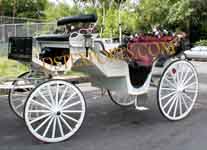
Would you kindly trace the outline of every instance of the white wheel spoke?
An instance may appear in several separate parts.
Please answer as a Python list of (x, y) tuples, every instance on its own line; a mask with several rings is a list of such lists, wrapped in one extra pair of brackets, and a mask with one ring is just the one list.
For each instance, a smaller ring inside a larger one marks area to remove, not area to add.
[(64, 110), (61, 112), (66, 113), (82, 113), (84, 111), (80, 110)]
[(36, 132), (46, 124), (52, 117), (51, 115), (40, 124), (38, 126), (35, 130)]
[(46, 105), (42, 104), (38, 102), (33, 99), (32, 102), (38, 105), (43, 107), (44, 108), (49, 109), (51, 108)]
[(58, 118), (54, 117), (53, 125), (52, 134), (52, 138), (54, 138), (56, 133), (56, 125), (57, 119)]
[(67, 86), (64, 90), (59, 101), (59, 104), (61, 104), (65, 96), (66, 92), (67, 92), (69, 87)]
[(180, 79), (181, 84), (183, 84), (183, 78), (184, 68), (182, 64), (180, 70), (181, 70)]
[(59, 128), (62, 138), (64, 135), (63, 128), (59, 117), (57, 117), (57, 121), (59, 126)]
[(184, 86), (184, 89), (186, 89), (194, 85), (196, 85), (196, 82), (193, 82), (189, 84)]
[(187, 77), (190, 70), (188, 67), (187, 68), (186, 72), (182, 81), (183, 81), (182, 84), (184, 83)]
[(20, 101), (24, 102), (25, 101), (25, 97), (29, 94), (20, 94), (22, 95), (17, 94), (19, 95), (15, 94), (14, 93), (15, 99), (12, 100), (15, 101)]
[(188, 106), (183, 96), (181, 94), (181, 99), (187, 111), (188, 107)]
[(183, 97), (184, 95), (189, 101), (193, 102), (193, 100), (185, 93), (183, 93)]
[(39, 117), (38, 117), (31, 121), (30, 120), (30, 124), (32, 124), (36, 122), (49, 116), (51, 114), (49, 113), (43, 115)]
[(38, 91), (38, 92), (40, 95), (48, 105), (49, 106), (51, 106), (51, 104), (48, 100), (43, 94), (41, 91)]
[(16, 109), (18, 109), (22, 107), (23, 105), (24, 107), (24, 103), (20, 103), (20, 104), (16, 106)]
[(71, 104), (67, 105), (63, 107), (63, 110), (70, 108), (70, 107), (75, 106), (81, 103), (81, 101), (76, 101), (78, 102), (75, 102)]
[(161, 96), (161, 100), (165, 99), (170, 96), (176, 93), (175, 91), (173, 92), (172, 92), (162, 97)]
[(179, 68), (180, 70), (179, 65), (177, 65), (176, 70), (176, 75), (175, 73), (176, 80), (175, 78), (176, 83), (175, 81), (176, 84), (180, 82), (179, 73)]
[(165, 78), (165, 79), (168, 83), (168, 84), (172, 86), (172, 88), (176, 89), (176, 85), (172, 83), (169, 79)]
[(174, 99), (175, 99), (176, 95), (173, 95), (163, 107), (164, 110)]
[(190, 77), (185, 81), (184, 81), (183, 85), (186, 85), (194, 76), (193, 72)]
[(46, 110), (30, 110), (27, 112), (32, 113), (50, 113), (52, 111)]
[(167, 114), (169, 115), (173, 107), (175, 102), (176, 102), (177, 96), (176, 96), (171, 104), (169, 109), (168, 110)]
[(72, 128), (65, 119), (64, 119), (61, 115), (60, 118), (62, 121), (67, 127), (70, 131), (74, 130)]
[(181, 114), (182, 116), (183, 111), (182, 110), (182, 101), (181, 96), (178, 97), (179, 103), (180, 116)]
[(177, 76), (177, 68), (176, 70), (176, 74), (174, 75), (173, 75), (171, 70), (170, 73), (170, 74), (174, 82), (174, 84), (177, 84), (176, 78)]
[(78, 120), (74, 119), (76, 118), (70, 117), (70, 116), (63, 113), (63, 116), (69, 119), (70, 120), (74, 121), (74, 122), (78, 123)]
[(56, 98), (55, 96), (56, 102), (55, 104), (57, 105), (58, 104), (58, 100), (59, 96), (58, 98), (59, 92), (59, 84), (57, 82), (56, 94)]
[(48, 91), (52, 104), (55, 105), (55, 101), (52, 94), (51, 90), (50, 85), (47, 86), (48, 90)]
[(190, 93), (195, 93), (197, 91), (193, 89), (185, 89), (185, 92)]
[(75, 92), (71, 94), (70, 97), (67, 98), (61, 105), (62, 107), (72, 99), (77, 93)]
[(161, 88), (162, 90), (171, 91), (176, 91), (176, 89), (172, 88)]
[(52, 117), (49, 122), (43, 134), (43, 137), (45, 137), (48, 132), (49, 129), (54, 119), (54, 117)]
[(174, 110), (173, 117), (176, 117), (177, 110), (178, 104), (178, 96), (176, 99)]

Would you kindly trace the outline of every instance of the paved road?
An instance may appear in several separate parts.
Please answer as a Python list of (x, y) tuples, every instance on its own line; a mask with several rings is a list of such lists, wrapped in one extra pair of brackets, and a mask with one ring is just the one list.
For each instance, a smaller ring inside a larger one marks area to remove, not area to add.
[(163, 118), (156, 105), (156, 90), (152, 89), (148, 97), (148, 103), (150, 110), (141, 112), (137, 111), (132, 108), (128, 109), (123, 109), (117, 106), (110, 101), (107, 96), (101, 97), (100, 92), (98, 91), (84, 93), (88, 104), (87, 116), (83, 125), (79, 132), (69, 140), (65, 142), (56, 144), (44, 144), (37, 141), (31, 136), (27, 130), (23, 121), (16, 118), (16, 117), (11, 111), (7, 102), (7, 97), (0, 97), (0, 150), (8, 149), (27, 150), (78, 150), (151, 150), (149, 149), (158, 150), (202, 150), (206, 149), (207, 143), (207, 91), (206, 93), (207, 85), (207, 75), (204, 71), (199, 74), (201, 84), (200, 89), (200, 93), (198, 101), (194, 109), (188, 118), (178, 122), (170, 122)]

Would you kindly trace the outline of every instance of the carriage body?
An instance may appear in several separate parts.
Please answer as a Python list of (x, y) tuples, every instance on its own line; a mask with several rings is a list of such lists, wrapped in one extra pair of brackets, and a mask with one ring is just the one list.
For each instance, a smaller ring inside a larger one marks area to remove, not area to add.
[[(184, 118), (190, 113), (197, 98), (198, 92), (198, 79), (196, 71), (191, 63), (179, 57), (183, 50), (179, 48), (173, 49), (169, 43), (173, 42), (174, 38), (165, 36), (163, 41), (156, 41), (157, 38), (147, 42), (143, 39), (134, 38), (126, 43), (113, 42), (113, 40), (98, 38), (98, 34), (94, 33), (92, 28), (88, 28), (59, 35), (43, 35), (35, 38), (39, 46), (39, 51), (33, 55), (31, 63), (42, 69), (35, 72), (46, 72), (51, 75), (45, 80), (39, 79), (42, 81), (35, 83), (31, 73), (21, 76), (19, 80), (23, 79), (24, 83), (34, 84), (34, 89), (27, 89), (28, 94), (25, 96), (24, 103), (26, 103), (20, 111), (18, 116), (23, 117), (30, 132), (38, 139), (45, 142), (59, 142), (70, 138), (81, 126), (85, 116), (86, 108), (85, 100), (81, 92), (74, 84), (64, 80), (52, 79), (54, 75), (64, 71), (72, 70), (87, 73), (90, 77), (92, 85), (102, 89), (106, 89), (112, 101), (123, 107), (128, 107), (134, 105), (138, 110), (140, 107), (138, 103), (139, 96), (148, 93), (149, 88), (152, 81), (153, 73), (158, 63), (164, 58), (164, 63), (161, 63), (162, 70), (157, 87), (157, 91), (158, 105), (163, 116), (170, 120), (180, 120)], [(58, 20), (58, 25), (65, 25), (78, 22), (86, 23), (98, 21), (96, 15), (83, 15), (81, 16), (69, 17)], [(16, 92), (20, 91), (18, 86), (10, 91), (10, 97)], [(153, 56), (146, 52), (154, 53), (158, 48), (160, 52)], [(167, 53), (161, 51), (163, 47), (167, 49)], [(137, 55), (137, 53), (144, 52), (144, 56)], [(15, 106), (11, 108), (16, 111)], [(44, 125), (44, 129), (40, 130)], [(10, 101), (14, 100), (11, 97)], [(58, 129), (59, 134), (56, 133)], [(37, 67), (31, 69), (37, 69)]]

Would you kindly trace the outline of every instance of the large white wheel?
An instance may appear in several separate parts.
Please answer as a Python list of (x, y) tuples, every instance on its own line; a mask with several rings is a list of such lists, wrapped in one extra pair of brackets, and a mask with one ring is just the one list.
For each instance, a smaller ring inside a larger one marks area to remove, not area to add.
[(82, 94), (78, 88), (72, 84), (63, 80), (51, 80), (41, 84), (32, 91), (28, 98), (25, 106), (25, 110), (24, 115), (26, 124), (31, 134), (41, 141), (50, 143), (59, 142), (63, 141), (71, 137), (81, 126), (85, 116), (86, 106), (84, 98)]
[(137, 97), (136, 95), (129, 95), (126, 93), (121, 92), (117, 91), (111, 91), (107, 90), (109, 96), (112, 101), (113, 102), (118, 105), (122, 107), (128, 107), (133, 105), (134, 104)]
[(20, 118), (23, 119), (23, 114), (25, 102), (28, 96), (32, 89), (31, 87), (32, 87), (31, 83), (27, 78), (27, 77), (29, 74), (29, 72), (26, 72), (17, 77), (17, 80), (14, 80), (12, 84), (13, 88), (12, 87), (9, 91), (8, 98), (10, 107), (15, 114)]
[(179, 60), (173, 62), (167, 66), (163, 73), (159, 84), (157, 96), (158, 96), (158, 106), (162, 114), (168, 119), (173, 121), (178, 120), (180, 120), (186, 117), (191, 111), (196, 101), (198, 94), (198, 78), (197, 73), (194, 67), (191, 63), (184, 60)]

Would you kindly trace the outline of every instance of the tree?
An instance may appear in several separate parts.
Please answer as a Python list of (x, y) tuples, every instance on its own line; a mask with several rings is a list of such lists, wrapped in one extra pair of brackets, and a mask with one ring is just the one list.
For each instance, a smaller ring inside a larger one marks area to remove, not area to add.
[(177, 28), (175, 27), (182, 29), (180, 30), (188, 31), (189, 27), (190, 20), (193, 10), (193, 8), (191, 8), (191, 1), (189, 0), (180, 0), (176, 2), (170, 7), (170, 8), (167, 18), (166, 18), (168, 26), (173, 28)]
[(0, 16), (4, 15), (3, 14), (3, 11), (2, 0), (0, 0)]
[(192, 11), (191, 10), (190, 23), (190, 38), (193, 43), (201, 39), (207, 39), (207, 0), (190, 0), (190, 7)]
[(138, 18), (140, 22), (140, 28), (143, 30), (147, 31), (151, 30), (153, 26), (157, 25), (162, 26), (165, 24), (167, 15), (168, 15), (169, 9), (168, 1), (164, 0), (140, 0), (139, 4), (136, 9)]
[(50, 21), (58, 19), (62, 17), (75, 15), (79, 15), (81, 12), (81, 11), (79, 7), (75, 5), (76, 6), (71, 6), (66, 3), (62, 2), (56, 5), (51, 3), (50, 3), (47, 8), (44, 12), (45, 15), (47, 20)]
[(140, 23), (139, 28), (144, 30), (149, 31), (151, 27), (157, 25), (165, 27), (169, 30), (174, 30), (172, 31), (181, 30), (187, 32), (190, 36), (192, 40), (190, 41), (194, 42), (200, 39), (200, 38), (204, 39), (207, 38), (207, 0), (152, 0), (140, 0), (140, 4), (138, 5), (136, 10), (138, 15), (138, 19)]
[(39, 19), (44, 17), (44, 14), (42, 13), (48, 4), (48, 1), (46, 0), (1, 0), (1, 7), (2, 15), (9, 16), (22, 17), (35, 18)]

